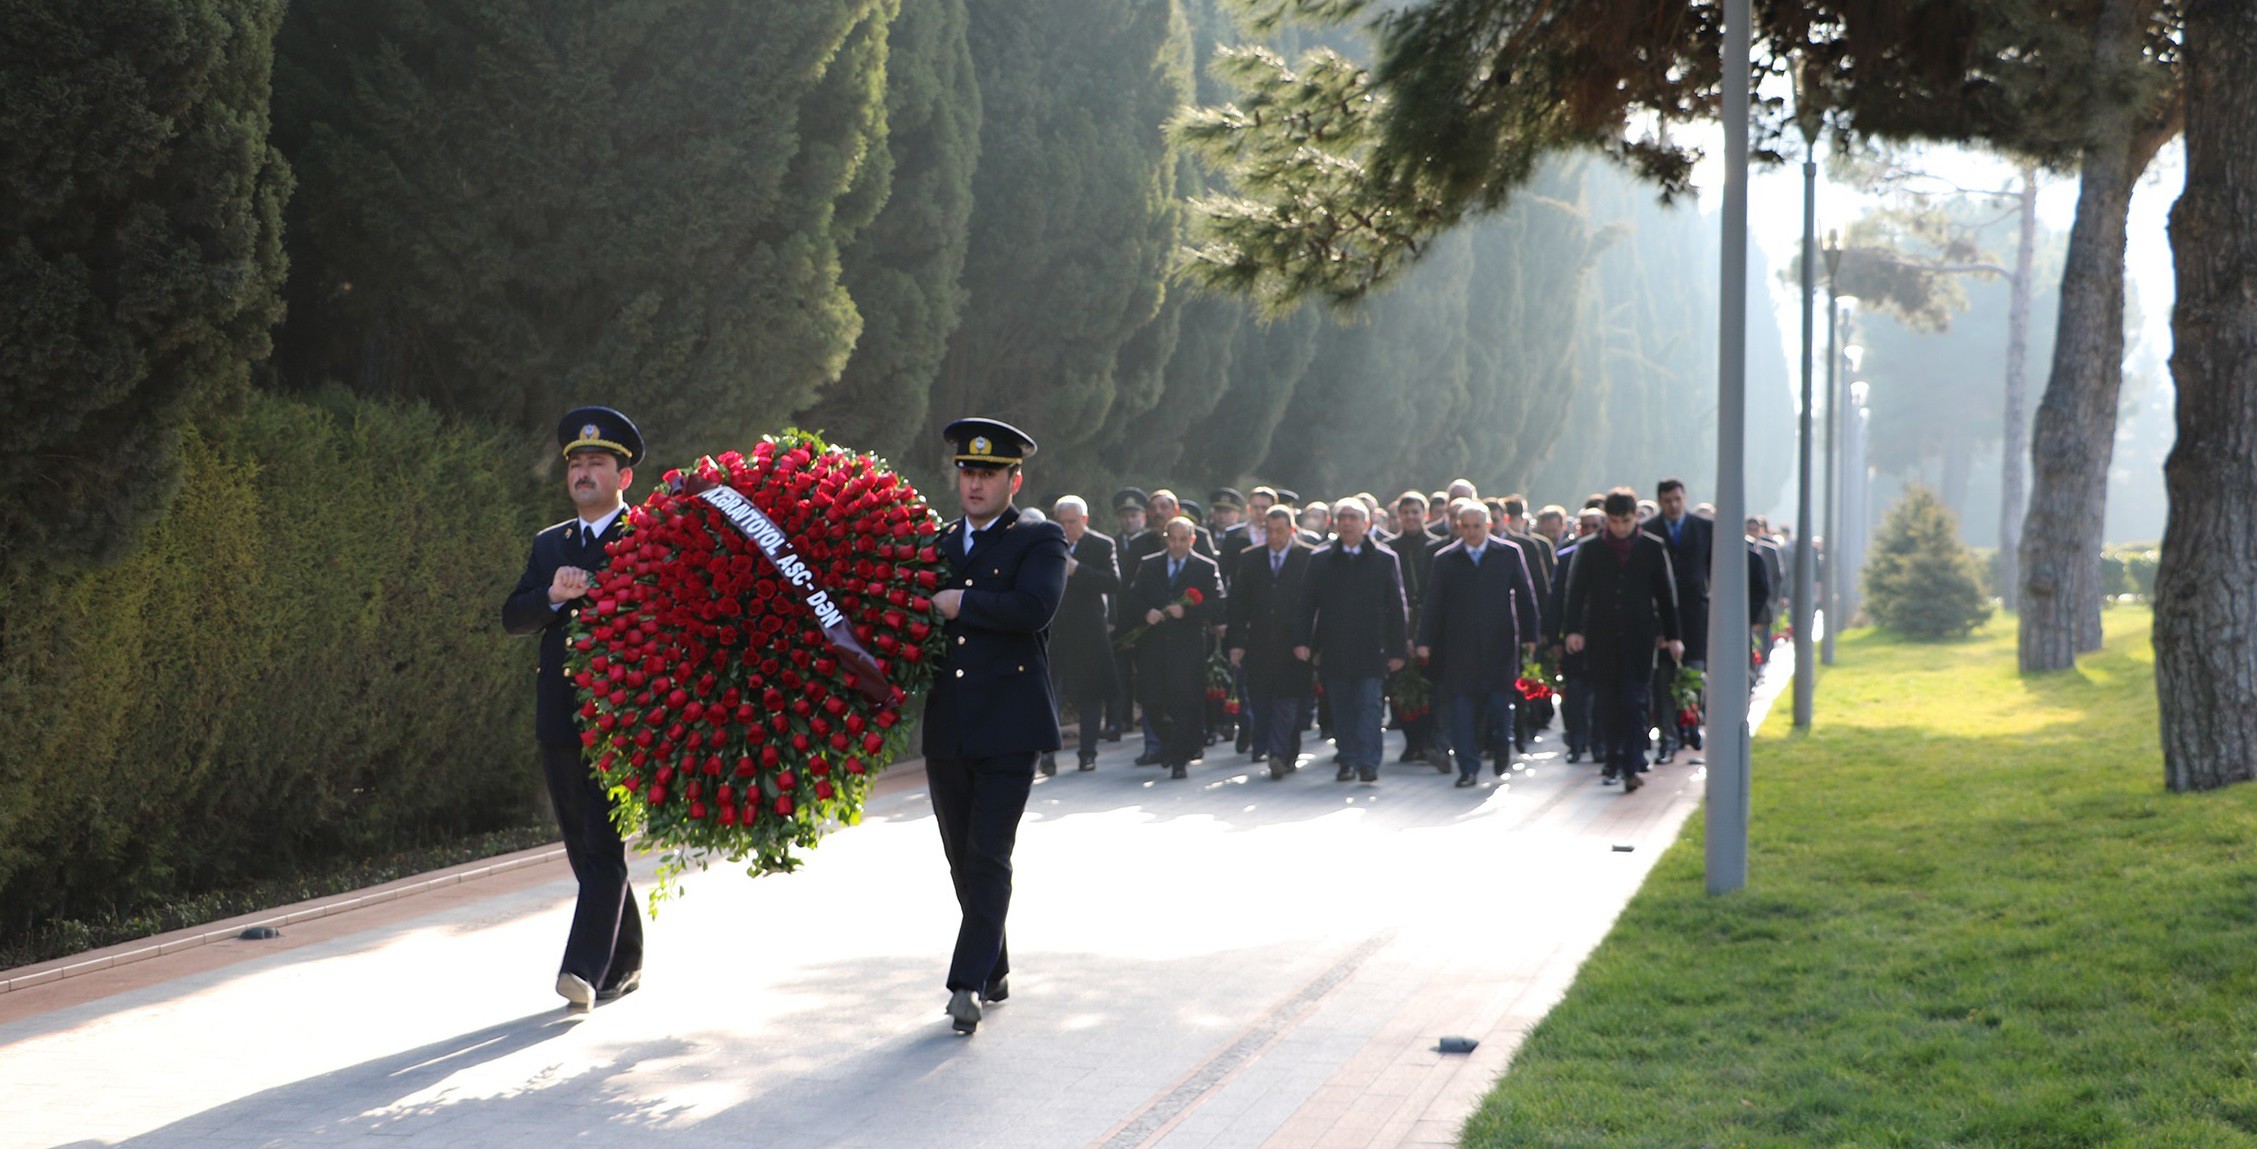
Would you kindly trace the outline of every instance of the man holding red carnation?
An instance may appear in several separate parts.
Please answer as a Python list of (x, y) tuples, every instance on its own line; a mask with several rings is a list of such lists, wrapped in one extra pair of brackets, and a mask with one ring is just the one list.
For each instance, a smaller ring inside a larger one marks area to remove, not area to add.
[(957, 1032), (972, 1034), (983, 1016), (983, 1006), (1006, 999), (1009, 965), (1005, 933), (1016, 831), (1032, 786), (1039, 756), (1062, 746), (1048, 658), (1048, 629), (1060, 606), (1066, 586), (1067, 543), (1058, 524), (1023, 519), (1011, 502), (1023, 483), (1021, 464), (1037, 445), (1018, 429), (994, 420), (971, 418), (947, 426), (964, 514), (945, 528), (938, 546), (950, 569), (933, 601), (947, 620), (944, 632), (945, 665), (926, 700), (923, 741), (928, 786), (962, 916), (947, 982), (951, 995), (947, 1011)]
[(556, 987), (574, 1009), (588, 1009), (638, 988), (642, 963), (642, 923), (628, 883), (624, 844), (612, 822), (609, 797), (584, 758), (575, 686), (566, 676), (566, 631), (608, 560), (606, 545), (622, 534), (625, 505), (622, 496), (644, 451), (640, 432), (625, 415), (606, 407), (584, 407), (565, 414), (557, 432), (567, 467), (567, 487), (578, 514), (537, 534), (524, 572), (502, 607), (503, 625), (510, 635), (541, 635), (535, 725), (543, 773), (579, 892)]

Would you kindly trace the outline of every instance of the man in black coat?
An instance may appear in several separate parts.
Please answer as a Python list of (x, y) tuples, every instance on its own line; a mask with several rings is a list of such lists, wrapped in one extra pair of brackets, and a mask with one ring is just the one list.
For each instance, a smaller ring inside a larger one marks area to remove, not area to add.
[[(1121, 563), (1124, 578), (1133, 582), (1145, 559), (1166, 550), (1165, 524), (1182, 514), (1182, 503), (1172, 491), (1162, 488), (1148, 495), (1147, 530), (1122, 543)], [(1135, 761), (1140, 766), (1164, 764), (1159, 735), (1148, 711), (1142, 720), (1143, 751)], [(1194, 523), (1194, 552), (1212, 560), (1217, 558), (1211, 533)], [(1130, 630), (1139, 624), (1136, 611), (1124, 611), (1117, 621), (1119, 627)], [(1129, 659), (1129, 677), (1132, 682), (1139, 660)], [(1141, 706), (1144, 692), (1138, 687), (1133, 694)]]
[(1637, 500), (1633, 491), (1618, 487), (1607, 495), (1603, 507), (1607, 522), (1599, 535), (1579, 545), (1569, 576), (1561, 623), (1567, 652), (1584, 654), (1586, 677), (1594, 692), (1598, 723), (1609, 746), (1609, 772), (1629, 791), (1640, 787), (1656, 650), (1666, 650), (1672, 658), (1683, 658), (1675, 580), (1664, 544), (1637, 529)]
[[(1052, 519), (1060, 526), (1067, 544), (1066, 586), (1057, 617), (1052, 626), (1051, 666), (1054, 686), (1062, 708), (1072, 706), (1080, 727), (1077, 754), (1079, 770), (1095, 770), (1103, 709), (1119, 685), (1110, 630), (1111, 604), (1122, 588), (1113, 539), (1088, 528), (1088, 506), (1081, 497), (1068, 495), (1054, 503)], [(1055, 755), (1044, 754), (1041, 769), (1045, 775), (1055, 774)]]
[[(1418, 632), (1417, 653), (1429, 666), (1437, 700), (1447, 713), (1459, 776), (1457, 787), (1475, 786), (1482, 746), (1495, 740), (1496, 732), (1515, 712), (1511, 701), (1523, 661), (1533, 650), (1541, 625), (1534, 582), (1520, 552), (1490, 537), (1487, 511), (1469, 499), (1456, 506), (1459, 540), (1434, 555), (1432, 582)], [(1507, 764), (1500, 754), (1495, 771), (1501, 777)]]
[(1334, 505), (1330, 523), (1337, 537), (1312, 555), (1297, 631), (1296, 658), (1316, 663), (1330, 705), (1341, 765), (1335, 780), (1376, 782), (1382, 751), (1382, 697), (1385, 676), (1404, 667), (1408, 652), (1406, 607), (1399, 562), (1392, 551), (1368, 537), (1369, 516), (1361, 501), (1345, 498)]
[(1066, 539), (1058, 524), (1021, 519), (1011, 500), (1022, 484), (1021, 463), (1037, 449), (1030, 437), (1005, 423), (963, 418), (943, 431), (953, 445), (963, 517), (948, 523), (937, 547), (951, 568), (933, 601), (944, 617), (945, 662), (924, 706), (923, 741), (928, 787), (962, 916), (947, 981), (951, 996), (947, 1011), (957, 1031), (971, 1034), (982, 1018), (981, 1003), (1007, 997), (1008, 954), (1005, 933), (1016, 831), (1030, 792), (1039, 756), (1062, 745), (1048, 662), (1048, 630), (1065, 595), (1067, 557)]
[[(1374, 532), (1387, 547), (1395, 553), (1401, 568), (1409, 614), (1408, 634), (1420, 633), (1421, 616), (1428, 598), (1437, 544), (1427, 532), (1429, 504), (1425, 495), (1407, 490), (1395, 502), (1396, 530), (1388, 533)], [(1430, 760), (1441, 770), (1448, 770), (1447, 748), (1435, 745), (1434, 733), (1438, 724), (1438, 715), (1432, 710), (1409, 720), (1397, 719), (1406, 743), (1398, 761)]]
[(1291, 509), (1274, 505), (1264, 512), (1264, 546), (1240, 554), (1239, 575), (1229, 595), (1226, 639), (1231, 663), (1242, 673), (1251, 750), (1256, 762), (1267, 761), (1273, 781), (1297, 769), (1304, 716), (1312, 685), (1310, 666), (1293, 655), (1299, 606), (1305, 587), (1311, 551), (1297, 540)]
[(644, 451), (640, 433), (627, 417), (607, 407), (585, 407), (566, 414), (557, 433), (567, 464), (567, 486), (579, 514), (543, 530), (535, 538), (525, 571), (501, 608), (504, 629), (513, 636), (540, 634), (536, 732), (544, 778), (579, 891), (556, 986), (574, 1008), (585, 1009), (638, 988), (643, 957), (642, 923), (628, 879), (624, 845), (612, 822), (609, 796), (584, 758), (574, 685), (565, 677), (566, 631), (609, 557), (605, 545), (620, 538), (624, 524), (624, 492)]
[(1223, 590), (1215, 561), (1194, 551), (1194, 524), (1180, 516), (1164, 524), (1165, 550), (1142, 561), (1127, 596), (1127, 616), (1146, 628), (1135, 642), (1139, 698), (1159, 745), (1159, 759), (1175, 779), (1186, 779), (1189, 762), (1204, 752), (1206, 724), (1206, 625), (1224, 611)]

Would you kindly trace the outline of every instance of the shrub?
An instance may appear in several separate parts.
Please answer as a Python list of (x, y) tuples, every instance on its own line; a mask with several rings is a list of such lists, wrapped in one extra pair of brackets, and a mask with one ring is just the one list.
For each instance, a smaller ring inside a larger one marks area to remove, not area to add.
[(237, 420), (185, 438), (183, 490), (134, 556), (99, 572), (0, 582), (0, 712), (9, 715), (9, 737), (0, 741), (0, 941), (53, 916), (108, 912), (291, 872), (304, 861), (367, 856), (524, 822), (537, 806), (531, 727), (533, 646), (501, 636), (497, 605), (519, 571), (540, 500), (519, 445), (428, 412), (327, 395), (311, 402), (254, 395)]
[(1867, 610), (1878, 625), (1917, 639), (1962, 638), (1991, 616), (1992, 606), (1983, 591), (1980, 568), (1972, 551), (1960, 541), (1956, 516), (1931, 490), (1914, 484), (1891, 510), (1863, 570)]

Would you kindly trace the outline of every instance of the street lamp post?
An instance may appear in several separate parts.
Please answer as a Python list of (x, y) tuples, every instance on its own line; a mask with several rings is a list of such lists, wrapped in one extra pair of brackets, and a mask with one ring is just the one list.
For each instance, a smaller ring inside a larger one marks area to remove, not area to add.
[(1721, 228), (1716, 503), (1717, 545), (1712, 548), (1710, 652), (1708, 675), (1709, 708), (1705, 818), (1705, 887), (1712, 896), (1743, 890), (1747, 884), (1750, 802), (1747, 721), (1750, 669), (1744, 650), (1748, 628), (1746, 547), (1737, 543), (1745, 516), (1744, 472), (1749, 146), (1752, 76), (1751, 0), (1725, 0), (1722, 75), (1725, 154)]
[[(1838, 387), (1840, 302), (1838, 274), (1842, 253), (1837, 233), (1829, 231), (1824, 252), (1827, 275), (1827, 338), (1824, 509), (1824, 535), (1827, 549), (1821, 573), (1820, 601), (1826, 628), (1821, 641), (1820, 662), (1832, 666), (1835, 656), (1835, 633), (1840, 624), (1836, 607), (1837, 572), (1840, 553), (1837, 531), (1837, 503), (1840, 481), (1840, 457), (1837, 444), (1841, 419), (1841, 395)], [(1798, 651), (1798, 668), (1802, 656)]]
[(1815, 225), (1816, 162), (1807, 157), (1803, 165), (1804, 190), (1801, 321), (1801, 379), (1798, 454), (1797, 514), (1792, 599), (1792, 639), (1795, 658), (1793, 685), (1793, 724), (1796, 729), (1808, 729), (1812, 722), (1816, 669), (1811, 639), (1815, 556), (1813, 536), (1814, 361), (1813, 341), (1817, 241)]

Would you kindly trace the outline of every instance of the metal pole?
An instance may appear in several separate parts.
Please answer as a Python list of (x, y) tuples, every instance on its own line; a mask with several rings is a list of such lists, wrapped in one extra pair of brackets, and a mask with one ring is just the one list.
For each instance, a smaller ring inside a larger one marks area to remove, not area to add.
[(1749, 0), (1726, 0), (1722, 76), (1726, 145), (1722, 215), (1715, 544), (1712, 550), (1710, 642), (1708, 664), (1709, 731), (1705, 812), (1706, 889), (1712, 895), (1740, 891), (1747, 885), (1750, 807), (1747, 717), (1749, 694), (1747, 551), (1744, 541), (1745, 346), (1747, 325), (1748, 178), (1752, 43)]
[(1809, 729), (1812, 719), (1816, 668), (1811, 639), (1815, 556), (1813, 544), (1814, 314), (1818, 252), (1815, 228), (1815, 194), (1818, 165), (1808, 157), (1803, 165), (1804, 189), (1801, 320), (1801, 405), (1798, 441), (1798, 497), (1794, 571), (1792, 639), (1795, 656), (1793, 724), (1796, 729)]
[(1833, 665), (1835, 657), (1835, 633), (1840, 626), (1837, 610), (1838, 565), (1841, 553), (1838, 533), (1837, 505), (1841, 462), (1837, 444), (1841, 419), (1841, 398), (1838, 383), (1838, 367), (1841, 354), (1838, 332), (1840, 309), (1836, 272), (1840, 252), (1830, 241), (1828, 254), (1828, 350), (1826, 376), (1826, 429), (1824, 503), (1824, 535), (1827, 550), (1823, 561), (1821, 599), (1826, 628), (1821, 643), (1820, 661), (1824, 665)]

